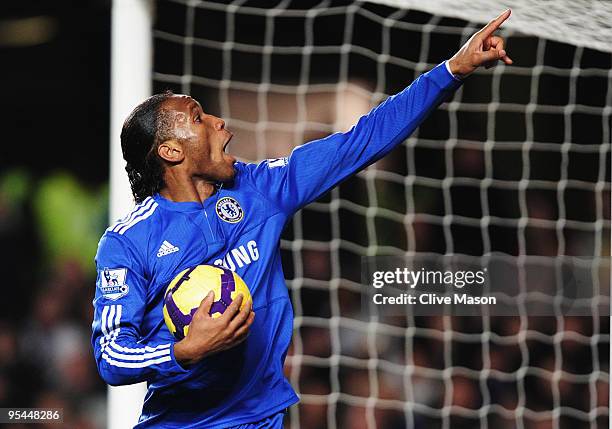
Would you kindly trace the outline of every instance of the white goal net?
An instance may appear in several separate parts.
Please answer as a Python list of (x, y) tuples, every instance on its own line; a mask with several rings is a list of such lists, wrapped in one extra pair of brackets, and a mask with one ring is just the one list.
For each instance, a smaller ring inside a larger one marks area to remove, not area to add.
[[(513, 65), (478, 71), (407, 140), (386, 157), (299, 212), (286, 229), (281, 245), (284, 269), (296, 316), (293, 341), (286, 363), (286, 373), (302, 400), (288, 412), (286, 428), (608, 428), (609, 400), (610, 156), (612, 115), (612, 4), (600, 1), (390, 1), (372, 2), (301, 0), (222, 1), (159, 0), (155, 3), (153, 91), (169, 89), (196, 97), (208, 111), (225, 119), (235, 136), (229, 151), (250, 161), (287, 155), (293, 147), (336, 131), (347, 130), (358, 117), (451, 55), (486, 21), (512, 5), (513, 15), (502, 30)], [(459, 255), (485, 265), (494, 257), (513, 260), (520, 285), (539, 282), (554, 303), (560, 263), (574, 257), (591, 274), (588, 281), (595, 295), (580, 316), (567, 316), (558, 305), (552, 315), (531, 315), (525, 302), (531, 295), (521, 288), (515, 316), (365, 316), (362, 310), (361, 257), (378, 255)]]

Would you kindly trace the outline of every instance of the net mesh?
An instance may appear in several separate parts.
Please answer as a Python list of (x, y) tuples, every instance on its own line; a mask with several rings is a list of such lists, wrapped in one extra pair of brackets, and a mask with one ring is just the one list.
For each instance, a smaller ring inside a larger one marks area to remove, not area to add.
[[(561, 20), (549, 21), (534, 13), (524, 20), (515, 12), (513, 30), (503, 30), (514, 65), (478, 71), (407, 140), (386, 157), (299, 212), (287, 227), (281, 242), (283, 264), (295, 311), (293, 342), (286, 363), (286, 373), (302, 401), (290, 410), (286, 424), (291, 428), (500, 427), (516, 428), (607, 427), (609, 380), (609, 321), (595, 304), (589, 317), (566, 317), (560, 311), (551, 317), (529, 317), (524, 307), (518, 317), (369, 317), (361, 315), (360, 257), (370, 255), (460, 255), (480, 261), (496, 253), (519, 260), (521, 281), (531, 274), (523, 268), (533, 262), (582, 257), (592, 273), (601, 302), (609, 306), (610, 175), (612, 55), (596, 45), (557, 36)], [(156, 2), (154, 88), (192, 94), (210, 112), (224, 118), (235, 135), (231, 152), (249, 161), (286, 155), (296, 145), (347, 128), (361, 115), (452, 54), (480, 27), (481, 14), (472, 13), (456, 0), (450, 9), (441, 1), (429, 1), (426, 11), (350, 1), (215, 1), (161, 0)], [(586, 13), (565, 20), (602, 35), (610, 28), (601, 25), (601, 15)], [(567, 1), (561, 11), (579, 4), (603, 3)]]
[(609, 41), (612, 36), (612, 27), (608, 24), (612, 19), (612, 6), (609, 2), (596, 0), (579, 0), (571, 1), (545, 0), (534, 1), (524, 0), (505, 0), (501, 2), (494, 2), (487, 0), (462, 1), (458, 2), (453, 0), (432, 0), (425, 2), (414, 0), (378, 0), (377, 3), (403, 8), (413, 8), (433, 14), (442, 14), (446, 16), (459, 18), (470, 21), (488, 22), (491, 18), (496, 16), (505, 8), (511, 8), (513, 12), (513, 19), (504, 24), (506, 29), (518, 30), (523, 33), (554, 40), (574, 45), (608, 52), (612, 51)]

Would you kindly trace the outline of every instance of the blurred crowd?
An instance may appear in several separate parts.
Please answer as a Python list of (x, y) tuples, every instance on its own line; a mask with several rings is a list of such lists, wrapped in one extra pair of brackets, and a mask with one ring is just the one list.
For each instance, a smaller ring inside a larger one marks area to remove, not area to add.
[[(90, 216), (79, 227), (79, 217), (91, 212), (79, 204), (79, 193), (88, 196), (83, 202), (91, 205), (92, 201), (106, 198), (105, 192), (93, 192), (82, 187), (66, 175), (54, 176), (40, 180), (32, 180), (25, 172), (14, 170), (0, 177), (0, 257), (3, 262), (0, 271), (5, 282), (4, 297), (0, 302), (0, 407), (29, 407), (63, 409), (63, 422), (60, 426), (50, 423), (47, 427), (77, 429), (100, 429), (105, 427), (106, 415), (106, 386), (98, 376), (90, 345), (90, 328), (93, 316), (91, 303), (95, 289), (95, 270), (93, 262), (97, 237), (104, 230), (106, 211)], [(70, 236), (75, 233), (85, 234), (90, 242), (86, 244), (72, 241)], [(60, 224), (50, 227), (40, 216), (54, 219)], [(28, 426), (16, 423), (3, 427), (19, 428)], [(64, 229), (66, 233), (57, 235), (55, 227)], [(54, 208), (55, 202), (69, 210)], [(63, 204), (62, 199), (70, 200), (71, 204)], [(73, 228), (66, 228), (64, 222), (71, 224)]]
[[(596, 341), (595, 331), (609, 332), (607, 317), (596, 320), (586, 317), (559, 318), (547, 317), (498, 317), (487, 321), (474, 317), (419, 317), (410, 325), (402, 318), (388, 318), (371, 331), (366, 324), (360, 328), (346, 320), (337, 327), (304, 327), (296, 333), (301, 336), (298, 360), (295, 341), (288, 360), (287, 376), (295, 379), (303, 400), (287, 421), (287, 427), (321, 429), (335, 425), (340, 428), (478, 428), (482, 427), (515, 428), (608, 428), (609, 341)], [(331, 363), (335, 354), (340, 354), (338, 366)], [(341, 344), (332, 345), (335, 338)]]

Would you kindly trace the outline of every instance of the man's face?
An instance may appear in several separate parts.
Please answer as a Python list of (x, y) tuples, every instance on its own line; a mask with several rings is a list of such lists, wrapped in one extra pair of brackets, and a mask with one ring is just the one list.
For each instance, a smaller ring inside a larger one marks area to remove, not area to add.
[(163, 103), (162, 109), (170, 111), (173, 116), (174, 126), (173, 133), (183, 147), (185, 155), (184, 161), (192, 177), (199, 177), (212, 181), (227, 181), (233, 179), (235, 172), (233, 165), (237, 159), (225, 152), (226, 147), (233, 136), (231, 132), (225, 129), (225, 122), (221, 119), (204, 112), (200, 104), (191, 97), (184, 95), (174, 95)]

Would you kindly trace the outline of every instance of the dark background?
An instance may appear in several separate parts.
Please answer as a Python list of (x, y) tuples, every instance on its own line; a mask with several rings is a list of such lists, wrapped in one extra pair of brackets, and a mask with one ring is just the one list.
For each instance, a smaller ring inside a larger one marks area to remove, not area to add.
[[(0, 74), (2, 83), (0, 169), (0, 275), (3, 280), (3, 297), (0, 301), (0, 407), (51, 407), (64, 409), (64, 428), (104, 428), (106, 417), (106, 386), (99, 378), (90, 350), (91, 302), (95, 277), (93, 262), (94, 243), (104, 230), (108, 212), (105, 191), (109, 175), (110, 59), (110, 0), (8, 0), (0, 5)], [(79, 261), (72, 255), (60, 256), (56, 249), (62, 246), (61, 240), (50, 238), (46, 220), (59, 217), (59, 213), (68, 214), (68, 225), (83, 217), (93, 220), (86, 229), (93, 243), (81, 251), (86, 255)], [(89, 196), (103, 202), (90, 214), (93, 205), (86, 202)], [(53, 212), (54, 202), (61, 201), (64, 207)], [(85, 196), (82, 205), (75, 193)], [(48, 247), (55, 239), (56, 247)]]
[(0, 170), (15, 166), (27, 166), (34, 175), (41, 176), (58, 169), (68, 169), (80, 179), (89, 183), (99, 184), (108, 181), (109, 161), (108, 144), (109, 134), (110, 92), (110, 0), (53, 0), (11, 0), (2, 2), (0, 17), (5, 24), (11, 20), (35, 17), (48, 17), (52, 23), (52, 30), (36, 44), (0, 43), (0, 57), (3, 101), (2, 105), (3, 143), (0, 147)]

